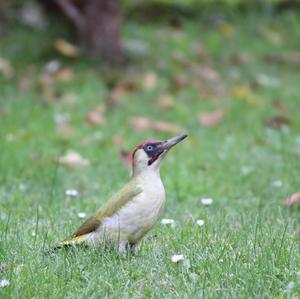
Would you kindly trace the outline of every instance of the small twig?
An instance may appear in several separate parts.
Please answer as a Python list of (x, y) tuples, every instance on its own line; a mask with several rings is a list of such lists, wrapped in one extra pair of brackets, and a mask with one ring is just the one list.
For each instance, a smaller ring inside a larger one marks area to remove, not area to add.
[(82, 14), (76, 6), (69, 0), (56, 0), (57, 3), (65, 14), (75, 25), (79, 30), (83, 30), (83, 29), (85, 26), (85, 20), (83, 15)]

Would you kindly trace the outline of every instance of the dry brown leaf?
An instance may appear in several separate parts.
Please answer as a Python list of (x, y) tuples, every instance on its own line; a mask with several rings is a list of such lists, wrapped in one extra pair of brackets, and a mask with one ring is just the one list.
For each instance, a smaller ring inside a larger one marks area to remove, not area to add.
[(54, 78), (59, 81), (69, 81), (73, 79), (74, 75), (74, 73), (72, 69), (65, 67), (60, 69), (54, 74)]
[(14, 73), (13, 69), (11, 65), (10, 61), (4, 58), (0, 57), (0, 75), (1, 73), (3, 77), (8, 80), (12, 78)]
[(204, 79), (208, 81), (212, 81), (214, 82), (218, 80), (219, 78), (219, 74), (209, 66), (200, 66), (198, 69), (197, 73)]
[(224, 22), (220, 27), (221, 32), (227, 37), (233, 37), (235, 34), (235, 28), (231, 25), (228, 23)]
[(67, 154), (61, 157), (58, 157), (56, 160), (59, 164), (70, 167), (82, 167), (90, 165), (90, 161), (86, 159), (85, 159), (78, 153), (74, 151), (68, 151)]
[(58, 38), (54, 41), (53, 45), (56, 51), (60, 53), (60, 54), (69, 58), (76, 58), (80, 56), (80, 49), (76, 46), (75, 46), (63, 39), (59, 38)]
[(287, 118), (283, 116), (278, 116), (270, 118), (267, 122), (267, 126), (273, 128), (281, 128), (281, 127), (290, 125), (290, 120)]
[(125, 167), (130, 168), (131, 168), (132, 163), (131, 158), (131, 152), (123, 150), (122, 149), (119, 153), (119, 157), (122, 162), (123, 163)]
[(186, 87), (190, 84), (190, 78), (186, 75), (180, 75), (176, 77), (172, 80), (172, 86), (175, 91), (183, 88)]
[(298, 193), (295, 193), (288, 197), (285, 201), (285, 206), (290, 207), (300, 207), (300, 192), (296, 192)]
[(118, 135), (114, 135), (113, 134), (112, 139), (113, 144), (119, 147), (120, 146), (124, 143), (124, 138), (122, 136)]
[(92, 125), (100, 125), (104, 123), (105, 121), (104, 114), (105, 110), (106, 110), (104, 106), (101, 105), (101, 106), (96, 107), (95, 109), (91, 111), (86, 115), (86, 119), (87, 123), (88, 123)]
[(132, 94), (133, 93), (138, 89), (138, 84), (137, 80), (133, 79), (129, 80), (126, 80), (121, 82), (114, 87), (111, 91), (110, 95), (108, 99), (108, 104), (111, 106), (116, 106), (120, 104), (124, 101), (124, 97), (128, 94)]
[(262, 101), (261, 97), (250, 90), (247, 86), (243, 85), (236, 85), (234, 86), (233, 86), (231, 91), (233, 96), (239, 99), (244, 101), (248, 104), (252, 106), (256, 106), (260, 104)]
[(254, 59), (252, 55), (249, 53), (245, 52), (243, 53), (239, 52), (235, 52), (235, 53), (230, 54), (229, 59), (230, 63), (237, 65), (243, 64), (247, 64), (251, 63)]
[(151, 122), (148, 118), (144, 117), (131, 117), (129, 121), (132, 126), (136, 129), (140, 131), (150, 130), (151, 128)]
[(73, 127), (67, 122), (58, 122), (56, 126), (56, 131), (60, 134), (68, 136), (73, 134), (75, 130), (74, 131), (74, 127)]
[(276, 100), (273, 100), (272, 105), (278, 112), (282, 112), (286, 109), (285, 108), (282, 101), (278, 99), (274, 99)]
[(173, 108), (174, 108), (174, 100), (172, 96), (168, 94), (162, 94), (164, 95), (160, 95), (157, 99), (157, 103), (160, 108), (164, 110), (169, 110)]
[(155, 88), (157, 86), (158, 78), (156, 73), (152, 72), (148, 72), (144, 77), (143, 76), (142, 83), (145, 89), (151, 90)]
[(176, 124), (166, 122), (162, 121), (155, 121), (145, 117), (132, 117), (129, 121), (131, 125), (135, 128), (140, 131), (151, 130), (162, 132), (173, 133), (181, 133), (186, 130), (185, 129)]
[(0, 273), (4, 273), (8, 272), (9, 268), (8, 264), (5, 263), (1, 265), (0, 268)]
[(200, 123), (204, 126), (211, 127), (217, 126), (224, 118), (224, 114), (225, 115), (223, 110), (220, 109), (212, 112), (206, 112), (200, 113), (199, 118)]
[(300, 52), (282, 52), (284, 53), (276, 54), (268, 54), (265, 56), (265, 60), (270, 63), (276, 63), (285, 64), (293, 66), (300, 66)]
[(186, 131), (185, 129), (175, 124), (161, 121), (155, 121), (153, 125), (153, 129), (160, 132), (172, 133), (176, 134), (179, 133), (183, 133), (181, 132)]

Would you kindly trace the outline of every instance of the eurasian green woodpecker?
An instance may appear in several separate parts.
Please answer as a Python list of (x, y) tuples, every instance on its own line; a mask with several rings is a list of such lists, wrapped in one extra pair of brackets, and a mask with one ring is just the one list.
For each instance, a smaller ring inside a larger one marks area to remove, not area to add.
[(104, 245), (117, 246), (121, 253), (125, 253), (127, 244), (129, 244), (132, 253), (135, 254), (137, 250), (139, 242), (158, 221), (165, 202), (165, 190), (160, 177), (159, 167), (161, 162), (166, 155), (170, 148), (188, 136), (184, 134), (165, 141), (151, 140), (147, 140), (137, 146), (132, 153), (132, 176), (129, 182), (108, 201), (91, 217), (84, 222), (70, 238), (57, 244), (54, 248), (58, 248), (70, 245), (86, 245), (99, 246)]

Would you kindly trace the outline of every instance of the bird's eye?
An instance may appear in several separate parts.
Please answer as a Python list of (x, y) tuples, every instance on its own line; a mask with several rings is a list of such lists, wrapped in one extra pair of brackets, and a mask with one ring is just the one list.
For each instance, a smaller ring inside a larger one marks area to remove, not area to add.
[(148, 151), (152, 151), (153, 147), (150, 145), (148, 145), (147, 148)]

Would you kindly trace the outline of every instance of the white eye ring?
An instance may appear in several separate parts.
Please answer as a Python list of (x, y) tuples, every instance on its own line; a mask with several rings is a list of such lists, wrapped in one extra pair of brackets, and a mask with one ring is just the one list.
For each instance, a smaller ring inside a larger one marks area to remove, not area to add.
[(147, 150), (151, 151), (153, 148), (150, 144), (148, 147), (147, 145)]

